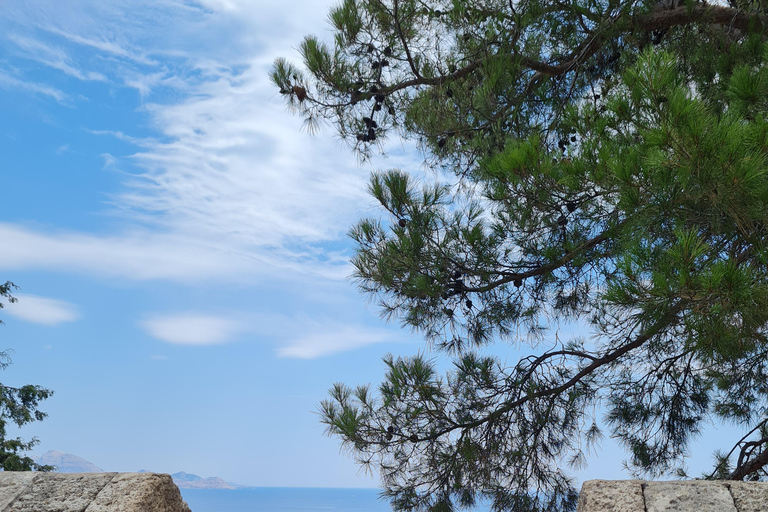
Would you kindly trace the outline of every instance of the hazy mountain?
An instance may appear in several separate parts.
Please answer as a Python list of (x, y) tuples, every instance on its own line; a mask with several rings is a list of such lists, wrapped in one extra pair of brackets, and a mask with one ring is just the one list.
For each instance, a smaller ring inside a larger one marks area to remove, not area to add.
[(174, 480), (186, 482), (195, 482), (204, 480), (200, 476), (193, 474), (189, 474), (185, 472), (178, 472), (171, 475)]
[[(184, 472), (178, 472), (171, 475), (174, 482), (180, 489), (236, 489), (244, 486), (229, 483), (218, 477), (203, 478), (197, 475)], [(143, 469), (138, 471), (141, 473), (149, 471)]]
[(234, 489), (237, 487), (228, 483), (222, 479), (217, 477), (202, 478), (200, 476), (183, 472), (179, 472), (171, 475), (174, 481), (179, 488), (192, 489)]
[(33, 459), (35, 462), (41, 465), (50, 465), (55, 466), (58, 472), (67, 473), (99, 473), (105, 471), (92, 463), (80, 457), (68, 453), (57, 451), (49, 451)]
[[(44, 454), (34, 458), (35, 462), (42, 465), (52, 465), (56, 467), (58, 472), (65, 473), (82, 473), (105, 472), (103, 470), (92, 463), (80, 457), (68, 453), (57, 451), (49, 451)], [(237, 486), (229, 483), (218, 477), (203, 478), (197, 475), (191, 474), (184, 472), (179, 472), (171, 475), (174, 482), (179, 488), (190, 489), (234, 489), (242, 486)], [(138, 471), (141, 473), (149, 471), (143, 469)]]

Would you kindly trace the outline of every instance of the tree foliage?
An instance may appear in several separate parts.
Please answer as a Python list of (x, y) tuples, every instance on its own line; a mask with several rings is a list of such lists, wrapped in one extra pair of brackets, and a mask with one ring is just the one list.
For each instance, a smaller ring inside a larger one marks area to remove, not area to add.
[[(419, 142), (430, 164), (454, 172), (460, 185), (420, 184), (401, 169), (373, 174), (369, 190), (385, 210), (385, 219), (364, 219), (350, 231), (357, 248), (353, 261), (361, 290), (378, 298), (384, 314), (423, 334), (432, 346), (454, 356), (454, 368), (443, 376), (426, 356), (384, 359), (389, 372), (377, 390), (336, 384), (320, 407), (324, 423), (363, 463), (375, 466), (382, 475), (385, 493), (397, 509), (447, 511), (488, 498), (496, 510), (574, 510), (577, 496), (567, 469), (579, 469), (606, 429), (628, 449), (627, 467), (639, 476), (685, 475), (684, 459), (701, 428), (710, 420), (734, 422), (749, 432), (718, 457), (710, 478), (761, 479), (768, 463), (768, 176), (768, 19), (763, 2), (736, 2), (726, 5), (697, 2), (485, 0), (345, 0), (329, 14), (336, 33), (332, 46), (310, 36), (300, 46), (306, 72), (282, 59), (276, 60), (271, 79), (311, 127), (328, 119), (364, 159), (385, 148), (383, 140), (392, 133)], [(513, 364), (482, 353), (483, 345), (501, 342), (530, 346), (533, 353)], [(586, 324), (590, 337), (561, 341), (551, 330), (561, 322)]]
[[(38, 409), (39, 402), (51, 396), (53, 391), (34, 385), (27, 385), (20, 387), (11, 387), (0, 384), (0, 468), (5, 471), (51, 471), (55, 467), (47, 465), (40, 465), (24, 453), (34, 448), (40, 442), (36, 437), (26, 441), (19, 437), (13, 438), (7, 438), (7, 427), (10, 423), (20, 427), (32, 422), (42, 420), (48, 415)], [(9, 281), (0, 286), (0, 296), (6, 299), (10, 304), (18, 300), (11, 294), (16, 285)], [(0, 369), (6, 369), (11, 363), (9, 350), (0, 351)], [(0, 309), (4, 305), (0, 301)]]

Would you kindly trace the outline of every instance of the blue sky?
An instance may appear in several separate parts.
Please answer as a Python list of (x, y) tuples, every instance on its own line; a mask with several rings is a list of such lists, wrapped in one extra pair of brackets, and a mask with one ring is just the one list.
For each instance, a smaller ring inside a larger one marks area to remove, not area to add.
[[(6, 385), (39, 384), (56, 391), (42, 406), (50, 418), (24, 428), (22, 436), (42, 439), (36, 454), (55, 449), (76, 454), (109, 471), (185, 471), (250, 485), (283, 486), (375, 487), (378, 481), (363, 474), (324, 432), (314, 412), (333, 382), (378, 383), (383, 375), (383, 354), (413, 354), (424, 348), (419, 339), (395, 325), (386, 325), (349, 280), (351, 245), (344, 235), (357, 218), (379, 214), (364, 189), (371, 169), (398, 167), (419, 170), (421, 159), (407, 146), (392, 142), (389, 157), (362, 167), (329, 128), (312, 137), (300, 130), (301, 120), (288, 114), (266, 75), (275, 57), (299, 58), (295, 49), (303, 35), (313, 33), (328, 39), (328, 1), (186, 0), (27, 0), (23, 2), (0, 0), (0, 137), (3, 192), (0, 220), (0, 281), (11, 280), (20, 286), (17, 302), (1, 310), (0, 348), (13, 348), (13, 365), (0, 377)], [(609, 443), (581, 478), (627, 478), (620, 470), (622, 455)], [(722, 430), (710, 432), (699, 459), (706, 462)]]

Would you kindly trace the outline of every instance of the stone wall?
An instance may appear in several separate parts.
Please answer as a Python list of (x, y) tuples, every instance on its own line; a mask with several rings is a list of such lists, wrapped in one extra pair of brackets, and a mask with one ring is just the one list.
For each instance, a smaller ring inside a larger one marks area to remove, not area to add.
[(650, 482), (635, 480), (618, 481), (602, 480), (585, 481), (580, 494), (577, 512), (768, 512), (768, 482), (715, 481), (698, 480), (686, 481), (666, 481)]
[(0, 512), (190, 512), (188, 505), (183, 500), (177, 487), (173, 482), (170, 475), (151, 473), (80, 473), (0, 472)]

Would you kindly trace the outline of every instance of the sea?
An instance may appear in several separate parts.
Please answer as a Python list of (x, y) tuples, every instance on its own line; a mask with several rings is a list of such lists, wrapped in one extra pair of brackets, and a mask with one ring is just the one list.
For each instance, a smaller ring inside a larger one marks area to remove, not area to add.
[(192, 512), (391, 512), (391, 507), (388, 502), (379, 499), (380, 490), (374, 489), (295, 488), (248, 487), (231, 490), (223, 489), (180, 489), (183, 498), (189, 505)]

